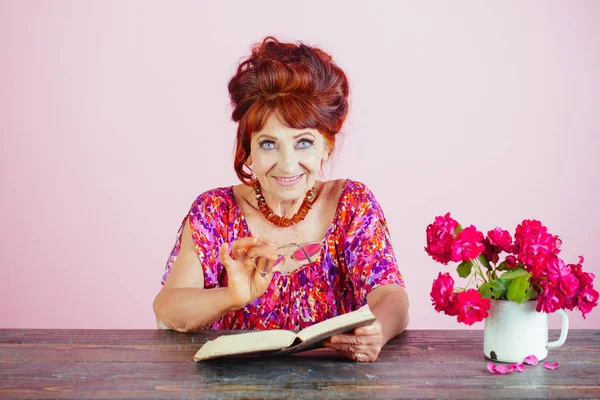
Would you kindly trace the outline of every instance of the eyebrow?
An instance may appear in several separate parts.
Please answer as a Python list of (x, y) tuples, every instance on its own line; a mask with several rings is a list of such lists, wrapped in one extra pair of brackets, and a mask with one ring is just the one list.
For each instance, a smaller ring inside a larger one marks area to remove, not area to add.
[[(310, 135), (312, 138), (316, 138), (315, 137), (311, 132), (306, 131), (293, 136), (294, 139), (297, 139), (305, 135)], [(256, 139), (258, 140), (262, 138), (266, 138), (271, 139), (275, 141), (277, 141), (277, 138), (273, 136), (266, 134), (262, 134)]]

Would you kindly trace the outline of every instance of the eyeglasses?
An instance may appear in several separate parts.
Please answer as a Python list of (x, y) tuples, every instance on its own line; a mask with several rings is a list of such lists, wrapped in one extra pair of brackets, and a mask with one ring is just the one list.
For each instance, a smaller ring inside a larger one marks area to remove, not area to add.
[[(308, 242), (299, 244), (291, 243), (277, 248), (278, 250), (278, 258), (273, 261), (261, 256), (254, 257), (253, 259), (254, 265), (262, 277), (266, 276), (267, 271), (272, 262), (272, 268), (284, 263), (287, 256), (301, 265), (306, 265), (315, 261), (319, 255), (322, 245), (320, 242)], [(284, 275), (289, 275), (289, 273), (280, 272)]]

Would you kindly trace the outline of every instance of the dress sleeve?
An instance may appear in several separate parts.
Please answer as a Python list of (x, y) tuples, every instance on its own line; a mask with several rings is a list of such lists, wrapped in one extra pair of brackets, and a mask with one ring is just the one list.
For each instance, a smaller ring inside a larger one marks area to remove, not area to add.
[(220, 287), (219, 282), (225, 268), (219, 260), (219, 250), (227, 235), (226, 223), (224, 217), (227, 211), (221, 196), (212, 195), (208, 192), (199, 196), (192, 205), (188, 213), (184, 218), (178, 231), (175, 244), (170, 254), (163, 273), (161, 284), (164, 285), (172, 267), (176, 260), (181, 246), (181, 239), (184, 226), (189, 217), (191, 234), (198, 257), (203, 270), (204, 278), (204, 287), (209, 288)]
[(366, 297), (369, 292), (379, 286), (390, 284), (397, 284), (403, 287), (405, 286), (402, 276), (399, 270), (396, 257), (394, 253), (388, 228), (382, 209), (370, 190), (365, 186), (361, 184), (356, 191), (349, 210), (350, 219), (344, 243), (344, 255), (351, 282), (354, 288), (355, 298), (359, 306), (366, 304)]

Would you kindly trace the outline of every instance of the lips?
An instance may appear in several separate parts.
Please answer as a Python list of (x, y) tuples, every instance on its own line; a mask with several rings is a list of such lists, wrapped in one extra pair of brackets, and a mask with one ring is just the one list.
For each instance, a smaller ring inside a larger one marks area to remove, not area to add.
[(274, 177), (275, 179), (283, 181), (287, 181), (288, 182), (296, 180), (302, 176), (304, 174), (299, 174), (301, 175), (298, 175), (290, 177)]
[(289, 176), (283, 177), (285, 176), (276, 177), (278, 176), (273, 176), (273, 179), (279, 184), (283, 186), (292, 186), (299, 182), (304, 175), (305, 174), (300, 174), (298, 175), (293, 176)]

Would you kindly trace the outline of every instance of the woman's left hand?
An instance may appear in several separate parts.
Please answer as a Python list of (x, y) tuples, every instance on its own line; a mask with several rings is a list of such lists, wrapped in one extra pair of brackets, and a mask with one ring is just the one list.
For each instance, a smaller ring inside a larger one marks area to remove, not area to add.
[(361, 362), (371, 362), (376, 361), (381, 350), (384, 344), (381, 325), (377, 319), (372, 324), (361, 327), (355, 329), (354, 334), (339, 334), (331, 337), (323, 342), (324, 346), (335, 349), (349, 359)]

